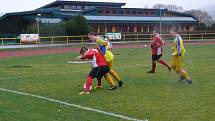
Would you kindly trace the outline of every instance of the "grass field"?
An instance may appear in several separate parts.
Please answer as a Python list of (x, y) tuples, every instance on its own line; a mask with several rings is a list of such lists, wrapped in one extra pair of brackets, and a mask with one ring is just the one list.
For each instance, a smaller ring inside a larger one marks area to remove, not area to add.
[[(149, 48), (137, 49), (117, 49), (113, 51), (116, 55), (115, 68), (120, 74), (125, 83), (123, 87), (113, 91), (107, 91), (108, 85), (104, 79), (104, 89), (93, 91), (90, 95), (80, 96), (77, 94), (81, 91), (87, 75), (90, 68), (89, 64), (76, 65), (65, 63), (78, 55), (77, 53), (72, 53), (45, 55), (4, 59), (0, 59), (0, 88), (8, 89), (47, 97), (75, 104), (118, 114), (139, 119), (147, 119), (150, 121), (215, 121), (215, 64), (215, 45), (209, 45), (207, 46), (186, 46), (187, 50), (187, 53), (185, 61), (185, 66), (193, 80), (193, 85), (189, 86), (176, 83), (178, 78), (174, 72), (169, 73), (165, 67), (158, 66), (156, 74), (153, 75), (145, 73), (150, 69), (150, 62), (151, 60)], [(1, 91), (0, 92), (0, 121), (102, 121), (127, 121), (123, 119), (103, 114), (85, 110), (37, 98)], [(170, 61), (170, 47), (166, 47), (163, 59)]]

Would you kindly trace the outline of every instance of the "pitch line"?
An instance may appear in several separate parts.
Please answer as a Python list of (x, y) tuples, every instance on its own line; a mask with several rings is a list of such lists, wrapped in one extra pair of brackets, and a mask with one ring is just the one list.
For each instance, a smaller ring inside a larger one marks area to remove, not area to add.
[(141, 120), (143, 119), (138, 119), (130, 117), (124, 115), (116, 114), (111, 112), (107, 112), (102, 110), (92, 108), (79, 105), (70, 103), (68, 102), (62, 101), (55, 99), (50, 98), (37, 95), (26, 93), (12, 90), (1, 88), (0, 87), (0, 91), (2, 91), (6, 92), (20, 95), (27, 96), (39, 99), (45, 100), (47, 101), (56, 103), (64, 105), (73, 107), (88, 111), (90, 111), (106, 115), (118, 118), (127, 120), (132, 121), (148, 121), (147, 119)]

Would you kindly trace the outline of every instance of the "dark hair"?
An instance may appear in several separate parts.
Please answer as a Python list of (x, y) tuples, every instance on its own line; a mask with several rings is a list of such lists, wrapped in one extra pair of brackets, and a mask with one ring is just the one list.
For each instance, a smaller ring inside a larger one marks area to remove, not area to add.
[(97, 33), (93, 32), (91, 32), (87, 35), (92, 36), (97, 36)]
[(80, 50), (80, 54), (82, 54), (88, 50), (88, 48), (84, 47), (83, 46)]
[(177, 33), (177, 29), (174, 27), (169, 30), (176, 33)]
[(158, 33), (160, 32), (156, 29), (155, 29), (152, 31)]

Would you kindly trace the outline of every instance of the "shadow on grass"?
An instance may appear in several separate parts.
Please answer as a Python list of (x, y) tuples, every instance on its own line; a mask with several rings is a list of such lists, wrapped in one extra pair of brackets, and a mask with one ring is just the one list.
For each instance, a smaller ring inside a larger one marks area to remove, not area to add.
[(32, 68), (32, 66), (26, 65), (16, 65), (12, 66), (9, 67), (13, 68)]

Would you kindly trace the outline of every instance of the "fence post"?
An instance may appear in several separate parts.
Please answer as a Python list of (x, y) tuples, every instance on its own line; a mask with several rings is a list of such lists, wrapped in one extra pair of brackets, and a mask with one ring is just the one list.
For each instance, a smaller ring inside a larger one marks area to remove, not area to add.
[(139, 37), (137, 33), (137, 43), (139, 43)]
[(22, 45), (21, 39), (19, 39), (19, 45)]
[(67, 47), (69, 44), (69, 40), (67, 35)]
[(84, 39), (83, 35), (81, 36), (82, 46), (84, 45)]
[(191, 35), (189, 33), (188, 37), (189, 35), (189, 40), (191, 40)]
[(52, 42), (51, 43), (53, 47), (54, 44), (54, 37), (52, 37)]
[(4, 41), (2, 37), (1, 41), (2, 40), (1, 44), (4, 45)]
[(204, 34), (202, 34), (202, 40), (204, 40)]
[(126, 34), (124, 34), (124, 41), (126, 41)]

